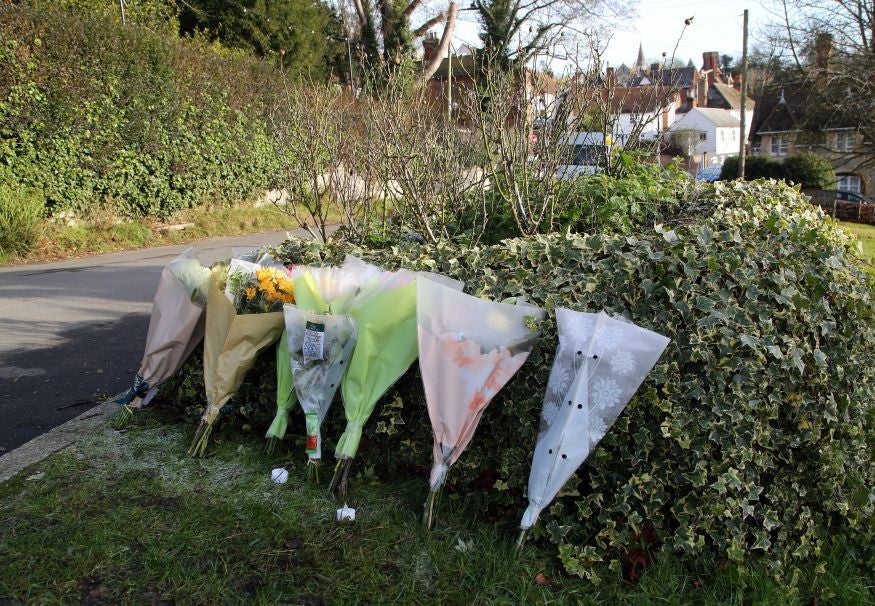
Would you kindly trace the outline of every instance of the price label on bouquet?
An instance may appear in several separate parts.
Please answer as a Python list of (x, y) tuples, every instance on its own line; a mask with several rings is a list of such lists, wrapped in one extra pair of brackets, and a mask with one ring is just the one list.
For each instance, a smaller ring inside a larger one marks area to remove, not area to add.
[(314, 454), (318, 452), (319, 419), (317, 413), (306, 413), (305, 417), (307, 437), (306, 442), (306, 452), (309, 454)]
[(305, 359), (316, 360), (324, 360), (323, 354), (325, 333), (325, 325), (313, 322), (306, 322), (302, 353)]

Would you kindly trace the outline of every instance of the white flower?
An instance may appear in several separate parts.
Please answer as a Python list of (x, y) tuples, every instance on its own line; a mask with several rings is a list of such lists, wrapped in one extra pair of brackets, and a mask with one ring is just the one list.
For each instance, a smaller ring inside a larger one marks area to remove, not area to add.
[(610, 359), (611, 370), (618, 375), (625, 376), (634, 372), (635, 368), (635, 361), (630, 352), (623, 350), (616, 352)]
[(603, 438), (607, 431), (607, 426), (604, 420), (600, 417), (594, 415), (590, 417), (589, 424), (589, 436), (592, 443), (596, 443)]
[(591, 383), (590, 394), (591, 401), (601, 409), (607, 409), (615, 406), (620, 402), (621, 391), (619, 386), (616, 381), (610, 378), (600, 378)]

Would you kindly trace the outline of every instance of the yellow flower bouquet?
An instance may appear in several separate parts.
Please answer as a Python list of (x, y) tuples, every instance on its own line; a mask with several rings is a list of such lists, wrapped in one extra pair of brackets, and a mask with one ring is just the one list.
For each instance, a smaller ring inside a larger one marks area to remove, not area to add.
[(226, 277), (222, 269), (214, 269), (207, 298), (204, 350), (204, 377), (207, 405), (189, 451), (192, 456), (204, 456), (214, 424), (231, 398), (236, 394), (247, 372), (252, 368), (258, 355), (278, 339), (284, 328), (283, 303), (295, 301), (290, 274), (281, 266), (257, 265), (233, 259)]

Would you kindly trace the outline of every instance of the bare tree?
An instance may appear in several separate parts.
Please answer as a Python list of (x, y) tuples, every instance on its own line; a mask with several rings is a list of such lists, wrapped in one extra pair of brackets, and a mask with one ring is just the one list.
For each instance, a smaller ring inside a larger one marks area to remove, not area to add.
[(482, 231), (484, 215), (476, 207), (476, 194), (483, 185), (482, 171), (476, 168), (477, 147), (446, 115), (425, 88), (410, 88), (395, 79), (391, 82), (379, 100), (373, 101), (367, 114), (367, 128), (376, 170), (399, 227), (420, 234), (426, 241), (435, 242), (457, 236), (467, 222), (470, 237), (476, 241)]
[(338, 215), (340, 210), (334, 195), (335, 188), (345, 171), (344, 155), (337, 152), (347, 146), (347, 117), (354, 100), (344, 94), (340, 87), (328, 84), (313, 84), (293, 86), (286, 82), (283, 92), (269, 115), (274, 136), (276, 153), (281, 157), (283, 178), (274, 201), (281, 208), (293, 216), (295, 220), (315, 238), (325, 241), (329, 238), (329, 226)]
[[(443, 30), (437, 50), (431, 60), (422, 64), (419, 69), (417, 82), (421, 84), (428, 80), (438, 68), (442, 59), (447, 53), (460, 8), (454, 0), (448, 0), (447, 4), (438, 8), (421, 0), (338, 0), (338, 10), (350, 40), (354, 40), (358, 48), (361, 62), (369, 76), (385, 84), (389, 76), (400, 66), (412, 58), (415, 42), (423, 38), (432, 28), (443, 24)], [(415, 19), (418, 23), (413, 25)]]
[[(838, 151), (845, 161), (859, 167), (875, 167), (875, 152), (870, 144), (875, 140), (875, 6), (871, 0), (773, 0), (769, 5), (773, 19), (771, 26), (766, 29), (765, 37), (784, 68), (776, 79), (777, 86), (766, 94), (779, 95), (778, 88), (783, 86), (799, 105), (794, 116), (805, 143), (834, 155)], [(837, 149), (825, 135), (825, 130), (835, 127), (851, 128), (857, 131), (857, 143), (851, 148)]]

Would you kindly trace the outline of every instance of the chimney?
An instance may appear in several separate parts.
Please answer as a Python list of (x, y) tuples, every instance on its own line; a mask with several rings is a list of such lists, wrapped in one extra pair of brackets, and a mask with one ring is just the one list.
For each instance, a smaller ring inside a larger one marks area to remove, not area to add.
[(707, 75), (708, 87), (716, 82), (721, 82), (719, 62), (719, 53), (715, 51), (709, 51), (707, 52), (703, 52), (703, 66), (702, 71), (706, 71), (710, 70)]
[(697, 83), (697, 88), (696, 95), (697, 99), (696, 106), (699, 107), (707, 107), (707, 93), (709, 85), (707, 80), (703, 78), (700, 78)]
[(423, 40), (423, 62), (427, 64), (434, 59), (438, 51), (439, 41), (437, 34), (434, 32), (430, 32)]
[(607, 67), (606, 72), (606, 80), (605, 85), (606, 89), (611, 90), (616, 87), (616, 81), (615, 68), (611, 67)]
[(815, 40), (816, 66), (820, 73), (827, 73), (829, 69), (829, 65), (833, 52), (833, 34), (820, 32), (816, 35)]
[(650, 63), (650, 77), (651, 81), (655, 84), (658, 79), (659, 71), (659, 67), (660, 67), (659, 63)]

